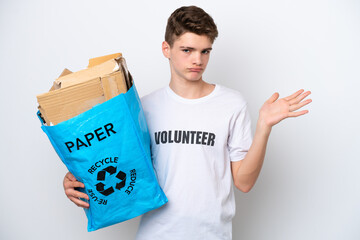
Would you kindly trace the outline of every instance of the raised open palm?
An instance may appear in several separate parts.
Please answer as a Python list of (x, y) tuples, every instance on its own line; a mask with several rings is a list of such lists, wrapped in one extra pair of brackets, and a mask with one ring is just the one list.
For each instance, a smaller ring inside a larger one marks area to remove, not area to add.
[(290, 117), (297, 117), (308, 113), (308, 110), (296, 111), (313, 101), (311, 99), (303, 100), (312, 93), (309, 91), (304, 92), (302, 89), (287, 97), (279, 99), (279, 94), (275, 93), (264, 103), (260, 110), (259, 115), (260, 113), (260, 118), (264, 121), (267, 126), (271, 127), (278, 123), (284, 119)]

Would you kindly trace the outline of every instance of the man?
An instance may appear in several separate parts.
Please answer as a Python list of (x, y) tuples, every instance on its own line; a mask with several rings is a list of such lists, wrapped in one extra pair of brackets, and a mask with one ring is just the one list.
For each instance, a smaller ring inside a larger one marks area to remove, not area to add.
[[(285, 118), (301, 116), (309, 111), (295, 111), (310, 103), (311, 99), (303, 100), (311, 93), (300, 90), (288, 97), (279, 100), (279, 93), (274, 93), (264, 104), (260, 110), (255, 133), (252, 140), (250, 121), (246, 103), (242, 96), (237, 92), (217, 84), (210, 84), (204, 81), (202, 77), (208, 63), (213, 43), (218, 34), (216, 25), (211, 17), (200, 8), (192, 6), (178, 8), (169, 18), (162, 50), (170, 65), (171, 77), (169, 86), (156, 91), (142, 98), (142, 102), (150, 134), (153, 165), (159, 182), (169, 201), (165, 206), (143, 215), (137, 236), (137, 240), (176, 239), (232, 239), (232, 219), (235, 213), (235, 202), (232, 183), (241, 191), (248, 192), (254, 185), (262, 167), (267, 143), (272, 127)], [(73, 187), (84, 187), (69, 173), (65, 176), (64, 185), (66, 194), (77, 206), (88, 207), (87, 203), (80, 201), (78, 197), (87, 198), (86, 194), (75, 191)]]

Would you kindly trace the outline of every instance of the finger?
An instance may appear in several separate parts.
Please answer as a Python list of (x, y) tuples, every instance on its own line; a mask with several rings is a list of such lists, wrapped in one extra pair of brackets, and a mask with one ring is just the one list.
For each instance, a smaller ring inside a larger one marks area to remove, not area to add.
[(74, 175), (70, 172), (67, 172), (65, 176), (65, 178), (66, 178), (70, 180), (74, 180), (75, 179)]
[(305, 91), (302, 89), (299, 90), (291, 95), (287, 97), (283, 98), (288, 101), (289, 101), (294, 98), (295, 98), (301, 94), (301, 93)]
[(70, 172), (69, 172), (65, 175), (65, 179), (66, 178), (72, 181), (77, 181), (77, 180), (74, 175)]
[(288, 117), (297, 117), (308, 113), (310, 111), (306, 110), (302, 110), (304, 111), (294, 112), (290, 112), (288, 113)]
[(85, 188), (85, 186), (82, 182), (76, 181), (77, 182), (70, 181), (66, 181), (64, 184), (64, 188)]
[(64, 191), (66, 192), (65, 193), (68, 198), (72, 197), (79, 198), (83, 198), (89, 200), (89, 199), (88, 195), (82, 192), (74, 190), (75, 189), (68, 189)]
[(300, 102), (305, 98), (311, 94), (311, 93), (312, 92), (308, 91), (304, 93), (289, 101), (289, 104), (292, 105), (296, 104)]
[(310, 99), (307, 100), (297, 104), (291, 105), (289, 110), (292, 112), (297, 110), (308, 104), (312, 102), (312, 100)]
[(89, 203), (86, 202), (74, 197), (69, 197), (69, 199), (79, 207), (88, 208), (89, 208)]
[(268, 103), (272, 103), (276, 101), (279, 97), (279, 92), (278, 94), (277, 92), (273, 94), (267, 101)]

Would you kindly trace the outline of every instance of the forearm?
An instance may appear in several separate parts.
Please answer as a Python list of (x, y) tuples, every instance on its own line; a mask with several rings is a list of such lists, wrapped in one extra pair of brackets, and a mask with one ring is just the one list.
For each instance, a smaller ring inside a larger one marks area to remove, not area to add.
[(310, 99), (303, 101), (311, 93), (310, 91), (304, 92), (304, 90), (300, 90), (285, 98), (279, 99), (279, 94), (275, 93), (264, 103), (259, 112), (259, 120), (258, 120), (253, 142), (245, 158), (239, 163), (234, 163), (232, 166), (232, 170), (235, 186), (243, 192), (248, 192), (254, 185), (257, 179), (263, 164), (268, 140), (272, 127), (284, 119), (291, 117), (297, 117), (305, 114), (309, 111), (305, 110), (294, 112), (313, 101)]
[(262, 167), (265, 155), (268, 139), (272, 128), (268, 126), (259, 119), (257, 125), (252, 144), (246, 156), (242, 161), (239, 167), (236, 172), (234, 182), (237, 188), (244, 192), (248, 192), (254, 185), (258, 177)]

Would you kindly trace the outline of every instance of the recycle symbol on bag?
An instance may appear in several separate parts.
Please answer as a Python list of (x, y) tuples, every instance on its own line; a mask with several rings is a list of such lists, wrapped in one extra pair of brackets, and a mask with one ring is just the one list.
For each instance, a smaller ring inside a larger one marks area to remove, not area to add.
[[(114, 174), (117, 172), (117, 168), (112, 166), (109, 166), (98, 172), (97, 176), (97, 180), (100, 181), (105, 181), (106, 175), (110, 175), (109, 176)], [(105, 184), (101, 182), (99, 182), (94, 186), (96, 186), (96, 190), (100, 193), (105, 196), (107, 196), (115, 192), (113, 186), (109, 187), (105, 189)], [(126, 180), (126, 173), (119, 171), (115, 177), (120, 181), (117, 183), (116, 184), (115, 189), (120, 190), (125, 186)]]

